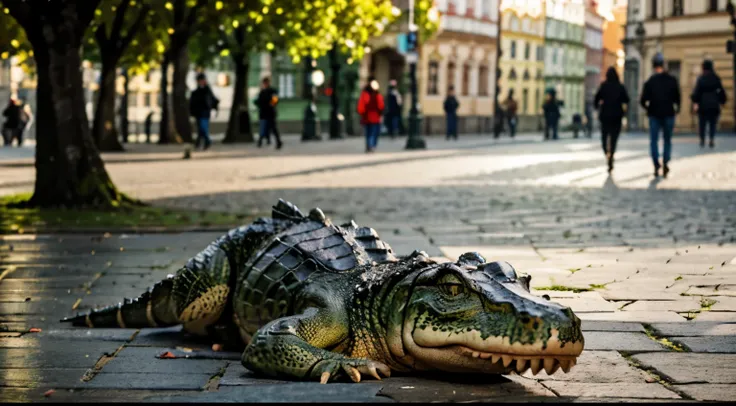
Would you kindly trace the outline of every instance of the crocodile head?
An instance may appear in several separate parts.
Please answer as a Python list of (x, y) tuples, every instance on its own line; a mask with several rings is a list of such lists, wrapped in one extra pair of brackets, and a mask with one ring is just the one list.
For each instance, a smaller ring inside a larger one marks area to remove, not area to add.
[(530, 368), (535, 375), (543, 368), (550, 375), (560, 368), (566, 372), (573, 366), (584, 345), (580, 320), (569, 308), (531, 294), (529, 289), (530, 276), (517, 274), (513, 267), (505, 262), (487, 262), (478, 253), (466, 253), (455, 263), (434, 263), (421, 254), (413, 254), (414, 270), (400, 283), (403, 293), (395, 297), (394, 307), (403, 310), (390, 315), (388, 344), (393, 355), (403, 364), (412, 369), (455, 372), (508, 373), (512, 371), (522, 372)]

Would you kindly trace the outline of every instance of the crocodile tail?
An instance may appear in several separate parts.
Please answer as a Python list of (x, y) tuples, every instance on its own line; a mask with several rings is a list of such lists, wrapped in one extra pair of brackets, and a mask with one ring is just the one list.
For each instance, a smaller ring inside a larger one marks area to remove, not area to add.
[(179, 324), (178, 316), (176, 312), (176, 307), (172, 300), (172, 292), (174, 285), (174, 275), (157, 283), (136, 299), (125, 299), (120, 303), (100, 309), (96, 309), (75, 316), (62, 319), (61, 322), (71, 322), (73, 326), (102, 327), (138, 328), (147, 327), (161, 327)]

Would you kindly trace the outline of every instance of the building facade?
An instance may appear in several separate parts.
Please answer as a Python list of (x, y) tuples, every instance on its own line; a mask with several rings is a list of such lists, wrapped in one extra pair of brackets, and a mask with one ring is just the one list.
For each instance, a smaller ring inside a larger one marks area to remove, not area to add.
[[(675, 129), (679, 132), (693, 132), (697, 127), (697, 116), (692, 110), (692, 106), (689, 98), (701, 69), (702, 61), (707, 58), (714, 61), (716, 72), (721, 78), (729, 99), (721, 116), (721, 128), (734, 128), (733, 81), (733, 56), (727, 53), (726, 44), (733, 34), (729, 16), (726, 11), (727, 0), (702, 0), (696, 1), (674, 0), (629, 0), (628, 9), (629, 20), (626, 30), (626, 45), (627, 55), (625, 73), (625, 81), (632, 97), (638, 100), (642, 85), (652, 74), (651, 60), (658, 51), (664, 55), (667, 69), (679, 82), (683, 101), (682, 107), (676, 119)], [(648, 124), (643, 110), (637, 106), (628, 113), (632, 128), (646, 128)]]
[(443, 133), (446, 129), (443, 105), (449, 87), (453, 86), (460, 105), (458, 112), (458, 131), (462, 133), (486, 133), (490, 131), (495, 90), (494, 75), (496, 68), (496, 59), (499, 15), (498, 10), (499, 0), (438, 0), (434, 3), (441, 15), (440, 28), (436, 35), (421, 46), (418, 67), (418, 85), (419, 101), (423, 118), (423, 129), (426, 134)]
[(625, 57), (624, 46), (625, 29), (627, 16), (627, 0), (599, 0), (598, 5), (598, 12), (604, 18), (603, 29), (603, 43), (602, 70), (603, 76), (608, 68), (612, 66), (616, 68), (619, 78), (623, 80), (624, 66)]
[(557, 97), (565, 103), (562, 108), (561, 126), (569, 125), (574, 114), (584, 114), (585, 45), (584, 41), (585, 9), (583, 0), (546, 0), (545, 13), (545, 55), (544, 68), (545, 88), (556, 90)]
[(509, 90), (514, 90), (514, 98), (518, 104), (518, 113), (519, 117), (517, 131), (535, 131), (542, 127), (542, 107), (544, 95), (544, 55), (545, 27), (544, 0), (501, 0), (501, 21), (502, 33), (501, 37), (500, 84), (499, 103), (507, 98)]
[(585, 9), (585, 76), (584, 82), (585, 88), (585, 103), (592, 103), (596, 91), (600, 83), (605, 77), (605, 71), (603, 68), (603, 27), (605, 19), (598, 13), (597, 3), (592, 0), (586, 0), (587, 2)]

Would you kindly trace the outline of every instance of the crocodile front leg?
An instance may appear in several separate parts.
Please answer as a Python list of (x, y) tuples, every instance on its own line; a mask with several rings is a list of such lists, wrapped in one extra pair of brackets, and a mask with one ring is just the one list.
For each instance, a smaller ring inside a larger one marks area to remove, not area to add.
[(366, 359), (350, 358), (339, 353), (331, 352), (325, 349), (337, 346), (347, 339), (348, 333), (347, 325), (336, 319), (335, 315), (325, 310), (310, 308), (300, 315), (290, 316), (272, 321), (257, 332), (243, 353), (242, 360), (243, 365), (252, 371), (277, 378), (318, 379), (324, 384), (342, 374), (346, 374), (355, 382), (359, 382), (363, 373), (380, 380), (379, 372), (386, 377), (390, 376), (390, 368), (382, 363)]

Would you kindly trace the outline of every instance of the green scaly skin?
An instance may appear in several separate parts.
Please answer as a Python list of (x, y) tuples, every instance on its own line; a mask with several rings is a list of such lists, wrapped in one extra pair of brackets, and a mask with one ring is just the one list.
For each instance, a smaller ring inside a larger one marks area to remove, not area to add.
[(277, 378), (327, 381), (346, 377), (358, 383), (365, 374), (378, 379), (395, 371), (434, 371), (506, 374), (513, 370), (554, 373), (560, 366), (566, 373), (583, 350), (584, 343), (579, 320), (570, 309), (530, 294), (528, 275), (519, 275), (507, 262), (487, 262), (478, 253), (465, 253), (456, 263), (437, 263), (418, 250), (405, 258), (394, 257), (388, 245), (380, 241), (372, 229), (357, 229), (355, 223), (336, 227), (316, 208), (306, 218), (290, 203), (281, 202), (274, 209), (274, 219), (262, 219), (249, 226), (236, 229), (212, 244), (173, 276), (161, 282), (135, 300), (64, 320), (91, 327), (147, 327), (180, 324), (190, 332), (209, 335), (216, 341), (244, 349), (241, 363), (254, 372)]

